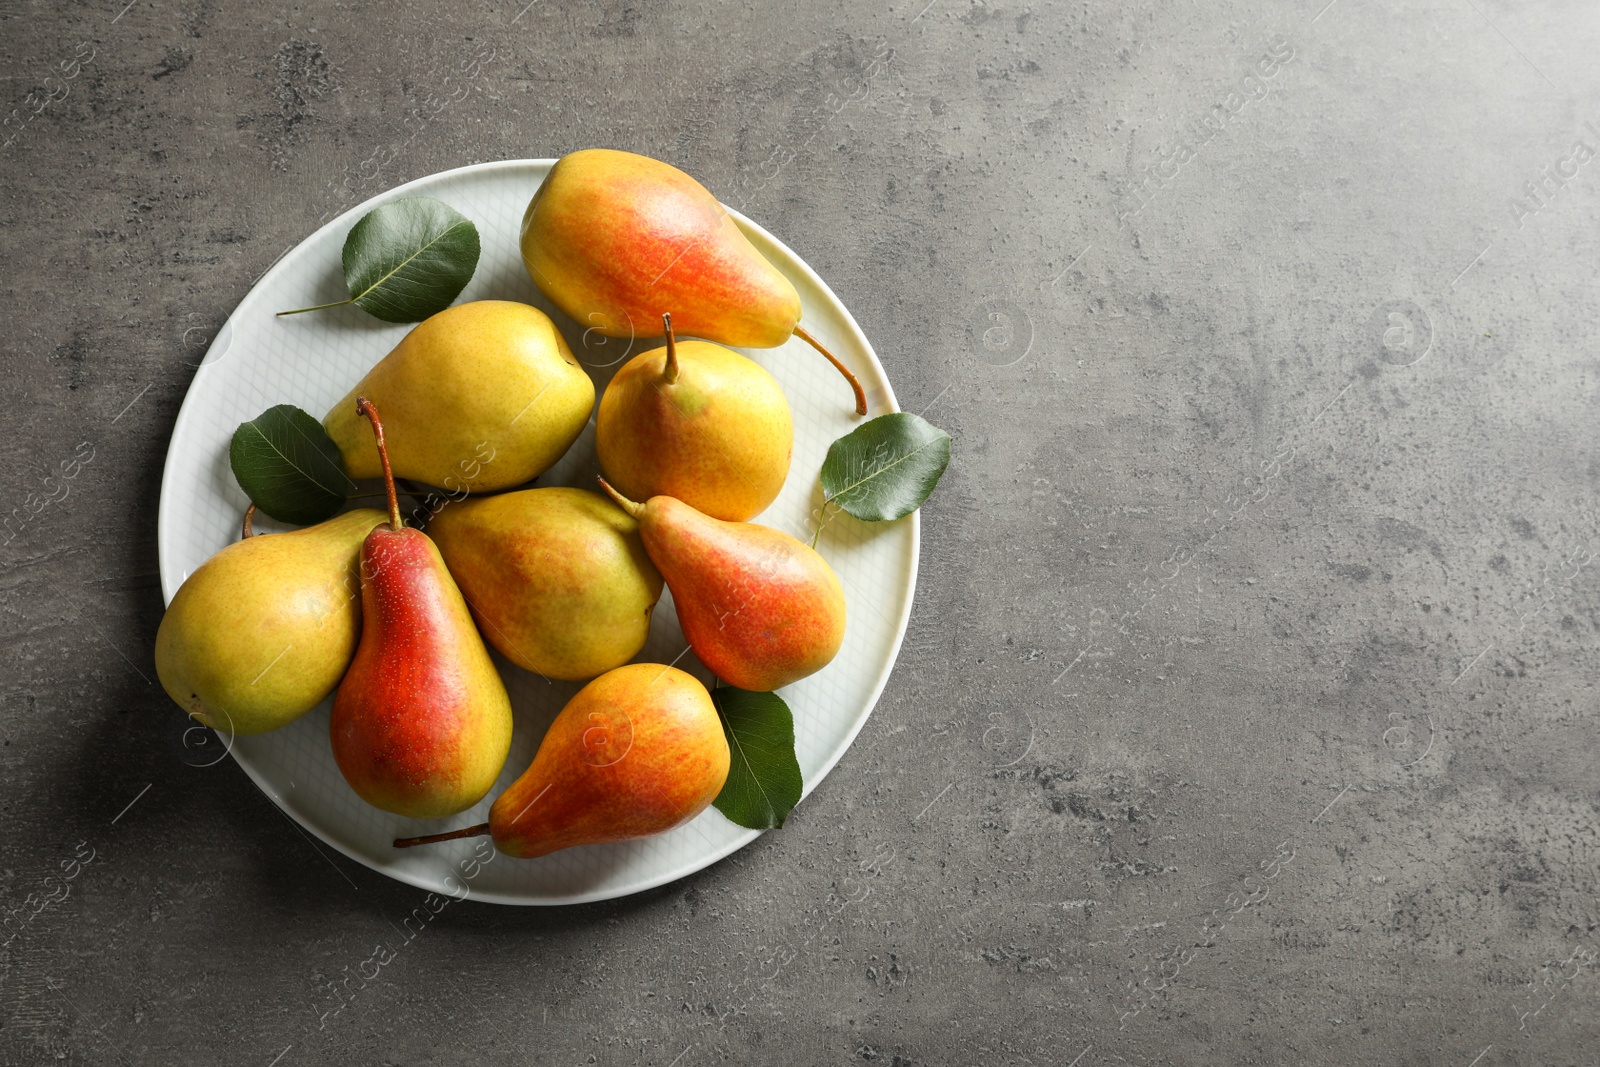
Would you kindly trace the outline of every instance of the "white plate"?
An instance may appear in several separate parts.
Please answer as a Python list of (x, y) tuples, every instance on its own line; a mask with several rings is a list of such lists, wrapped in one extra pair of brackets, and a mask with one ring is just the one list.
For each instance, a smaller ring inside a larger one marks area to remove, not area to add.
[[(375, 197), (329, 223), (284, 256), (247, 295), (210, 346), (177, 419), (164, 471), (159, 518), (160, 571), (168, 603), (188, 573), (235, 538), (247, 500), (231, 475), (226, 450), (235, 427), (277, 403), (293, 403), (319, 418), (410, 329), (384, 323), (351, 306), (281, 319), (274, 312), (343, 299), (340, 251), (349, 228), (375, 205), (398, 197), (428, 195), (448, 203), (477, 223), (483, 258), (461, 301), (490, 298), (525, 300), (552, 314), (602, 391), (629, 343), (586, 336), (538, 293), (521, 263), (517, 238), (524, 209), (554, 160), (525, 160), (480, 164), (425, 177)], [(607, 899), (654, 887), (699, 870), (751, 842), (758, 834), (732, 824), (713, 808), (675, 831), (638, 841), (569, 849), (532, 861), (499, 856), (480, 866), (470, 858), (484, 853), (473, 840), (395, 851), (392, 839), (484, 822), (491, 801), (527, 767), (547, 725), (580, 684), (551, 683), (498, 660), (512, 698), (517, 723), (511, 753), (497, 786), (476, 808), (447, 820), (415, 821), (370, 808), (348, 787), (331, 758), (327, 703), (279, 732), (232, 739), (232, 756), (258, 786), (296, 822), (346, 855), (395, 879), (436, 892), (508, 904), (561, 904)], [(917, 515), (897, 522), (867, 525), (842, 514), (830, 521), (819, 547), (841, 577), (847, 596), (848, 624), (842, 651), (826, 669), (782, 691), (795, 715), (798, 757), (808, 794), (826, 776), (864, 725), (893, 668), (911, 609), (918, 559), (919, 529)], [(796, 438), (792, 468), (781, 496), (758, 520), (809, 541), (812, 511), (820, 505), (819, 469), (830, 442), (856, 426), (848, 385), (824, 360), (798, 339), (779, 349), (745, 351), (779, 379), (793, 408)], [(800, 292), (806, 327), (861, 377), (873, 415), (899, 409), (882, 367), (848, 310), (803, 260), (760, 227), (732, 212), (744, 232)], [(536, 483), (595, 487), (592, 421), (569, 455)], [(666, 593), (639, 661), (671, 662), (687, 648)], [(688, 654), (678, 664), (710, 682), (710, 675)]]

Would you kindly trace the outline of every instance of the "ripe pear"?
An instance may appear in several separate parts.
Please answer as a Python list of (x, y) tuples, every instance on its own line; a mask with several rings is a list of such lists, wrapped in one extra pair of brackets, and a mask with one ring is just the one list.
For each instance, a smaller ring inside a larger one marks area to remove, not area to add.
[(637, 521), (597, 492), (550, 486), (448, 504), (427, 527), (488, 642), (517, 665), (552, 679), (585, 680), (624, 664), (640, 651), (648, 637), (651, 614), (664, 584), (639, 539)]
[(554, 165), (530, 201), (521, 226), (521, 251), (527, 271), (544, 294), (581, 326), (611, 337), (650, 336), (663, 313), (677, 314), (679, 331), (727, 345), (760, 348), (777, 347), (797, 335), (817, 349), (851, 382), (859, 415), (866, 413), (865, 395), (853, 374), (799, 325), (803, 308), (794, 286), (751, 244), (716, 198), (691, 176), (664, 162), (624, 151), (589, 149), (567, 154)]
[(348, 475), (357, 479), (378, 477), (380, 468), (365, 421), (355, 414), (355, 399), (364, 395), (382, 408), (395, 441), (391, 457), (394, 474), (453, 491), (484, 492), (523, 484), (544, 471), (565, 453), (587, 422), (594, 403), (594, 386), (552, 321), (539, 309), (513, 301), (483, 300), (450, 307), (417, 324), (324, 418), (324, 425), (341, 452)]
[(394, 841), (400, 847), (490, 833), (499, 851), (517, 858), (536, 858), (567, 847), (632, 839), (666, 831), (695, 817), (716, 798), (725, 783), (730, 764), (729, 747), (712, 700), (701, 682), (679, 669), (659, 664), (631, 664), (611, 671), (589, 683), (570, 700), (550, 726), (530, 767), (492, 804), (489, 823), (447, 833)]
[(639, 521), (641, 540), (672, 593), (682, 631), (702, 663), (730, 685), (752, 691), (772, 691), (814, 673), (832, 661), (843, 641), (847, 607), (839, 580), (824, 559), (810, 547), (782, 532), (761, 525), (715, 519), (670, 496), (654, 496), (641, 505), (625, 498), (603, 480), (601, 484), (619, 504)]
[(366, 802), (386, 811), (416, 818), (436, 818), (454, 814), (476, 804), (494, 784), (509, 752), (513, 722), (509, 697), (466, 606), (439, 553), (425, 533), (402, 526), (378, 414), (364, 396), (356, 401), (372, 421), (389, 499), (389, 522), (370, 531), (361, 549), (362, 636), (354, 658), (335, 696), (330, 723), (333, 755), (345, 779)]
[(156, 639), (155, 658), (158, 676), (166, 692), (196, 720), (220, 731), (244, 735), (262, 733), (286, 725), (315, 707), (333, 691), (351, 661), (361, 627), (356, 561), (364, 536), (385, 517), (371, 508), (351, 511), (314, 526), (290, 532), (250, 536), (219, 551), (186, 578), (163, 616)]
[(668, 345), (635, 357), (619, 370), (602, 396), (596, 416), (596, 450), (601, 469), (623, 495), (637, 500), (666, 494), (718, 519), (741, 521), (758, 515), (777, 497), (787, 476), (793, 449), (793, 423), (788, 403), (778, 382), (758, 364), (722, 346), (702, 341), (676, 341), (669, 316), (663, 316)]

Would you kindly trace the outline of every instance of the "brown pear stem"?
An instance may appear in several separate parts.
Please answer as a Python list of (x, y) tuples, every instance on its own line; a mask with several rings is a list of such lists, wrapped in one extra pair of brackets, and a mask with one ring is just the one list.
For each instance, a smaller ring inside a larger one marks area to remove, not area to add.
[(458, 839), (482, 836), (491, 833), (491, 825), (486, 822), (453, 831), (409, 838), (398, 838), (393, 841), (393, 848), (406, 848)]
[(663, 313), (662, 318), (665, 332), (667, 353), (665, 369), (663, 375), (664, 381), (668, 384), (672, 384), (677, 381), (679, 374), (679, 368), (674, 331), (671, 324), (670, 313)]
[(253, 529), (253, 516), (257, 509), (253, 501), (248, 507), (244, 514), (241, 531), (241, 539), (248, 539), (255, 536)]
[(850, 384), (854, 393), (856, 404), (856, 414), (863, 417), (869, 412), (863, 388), (856, 376), (835, 356), (800, 325), (796, 324), (793, 330), (794, 334), (809, 344), (825, 357), (845, 378)]
[(356, 402), (356, 411), (358, 416), (366, 416), (372, 425), (383, 472), (389, 510), (391, 528), (398, 533), (403, 527), (403, 522), (400, 515), (395, 482), (387, 452), (383, 427), (377, 410), (370, 400), (363, 396), (358, 396)]
[(643, 517), (645, 510), (645, 506), (630, 500), (622, 495), (601, 476), (597, 480), (606, 493), (625, 511), (637, 520)]

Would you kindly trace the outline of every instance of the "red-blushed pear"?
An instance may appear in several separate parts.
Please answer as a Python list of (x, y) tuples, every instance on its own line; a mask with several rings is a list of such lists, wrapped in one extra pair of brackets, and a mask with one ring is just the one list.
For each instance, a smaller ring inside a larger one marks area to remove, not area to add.
[(626, 499), (601, 478), (601, 486), (639, 522), (641, 541), (672, 593), (681, 628), (702, 663), (733, 687), (758, 692), (772, 691), (810, 675), (830, 663), (842, 644), (846, 622), (846, 603), (838, 577), (817, 552), (788, 534), (761, 525), (715, 519), (672, 497), (656, 496), (641, 504)]
[(477, 803), (494, 784), (509, 752), (513, 718), (507, 692), (473, 623), (468, 607), (432, 541), (423, 532), (402, 525), (379, 413), (364, 396), (356, 398), (357, 411), (371, 421), (388, 496), (389, 522), (369, 532), (361, 551), (362, 634), (356, 654), (335, 696), (330, 723), (333, 756), (347, 782), (366, 802), (386, 811), (416, 818), (438, 818), (457, 813)]
[(548, 729), (531, 765), (492, 805), (489, 822), (447, 833), (395, 840), (397, 848), (490, 833), (499, 851), (517, 858), (533, 858), (574, 846), (626, 840), (663, 832), (694, 818), (718, 796), (727, 778), (731, 755), (717, 712), (705, 687), (688, 673), (662, 664), (631, 664), (612, 670), (589, 683), (569, 701)]
[(793, 449), (793, 419), (781, 386), (764, 368), (730, 349), (704, 341), (676, 341), (670, 316), (663, 315), (667, 346), (635, 357), (617, 372), (602, 396), (596, 415), (595, 446), (601, 469), (622, 494), (637, 500), (659, 495), (673, 496), (716, 518), (743, 521), (760, 513), (776, 498), (785, 482)]
[(567, 154), (554, 165), (531, 200), (522, 222), (521, 249), (527, 272), (545, 295), (581, 326), (611, 337), (650, 336), (664, 313), (676, 315), (680, 332), (728, 345), (757, 348), (777, 347), (796, 335), (821, 352), (852, 385), (858, 415), (867, 414), (865, 395), (855, 376), (800, 325), (801, 301), (793, 285), (751, 244), (716, 198), (694, 178), (671, 165), (642, 155), (607, 149), (588, 149)]

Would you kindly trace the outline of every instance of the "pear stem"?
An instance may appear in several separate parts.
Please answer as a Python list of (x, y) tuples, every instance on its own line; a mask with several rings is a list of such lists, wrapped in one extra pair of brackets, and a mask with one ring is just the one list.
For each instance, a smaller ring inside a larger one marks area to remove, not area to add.
[(241, 530), (241, 540), (250, 538), (254, 536), (253, 525), (252, 520), (257, 508), (253, 501), (247, 508), (244, 514)]
[(646, 509), (644, 505), (634, 502), (623, 496), (612, 486), (603, 477), (597, 479), (606, 493), (625, 511), (637, 520), (643, 517)]
[(397, 532), (404, 528), (400, 513), (395, 483), (387, 451), (383, 428), (378, 412), (372, 402), (363, 396), (358, 396), (356, 402), (356, 411), (358, 416), (366, 416), (372, 425), (383, 472), (389, 511), (391, 529)]
[(667, 384), (672, 384), (677, 381), (679, 374), (679, 366), (674, 332), (671, 324), (670, 313), (663, 313), (662, 317), (665, 333), (667, 354), (663, 378)]
[(395, 848), (406, 848), (458, 839), (482, 836), (491, 833), (491, 825), (486, 822), (452, 831), (409, 838), (397, 838), (392, 842)]
[(792, 333), (808, 343), (820, 353), (842, 374), (852, 387), (856, 403), (856, 415), (865, 416), (869, 410), (863, 388), (856, 376), (836, 357), (807, 331), (797, 323)]
[[(355, 494), (346, 498), (350, 501), (359, 501), (376, 500), (381, 501), (385, 499), (385, 494), (379, 493), (370, 493), (366, 494)], [(412, 488), (400, 488), (397, 481), (397, 495), (420, 498), (426, 495), (423, 491)]]

